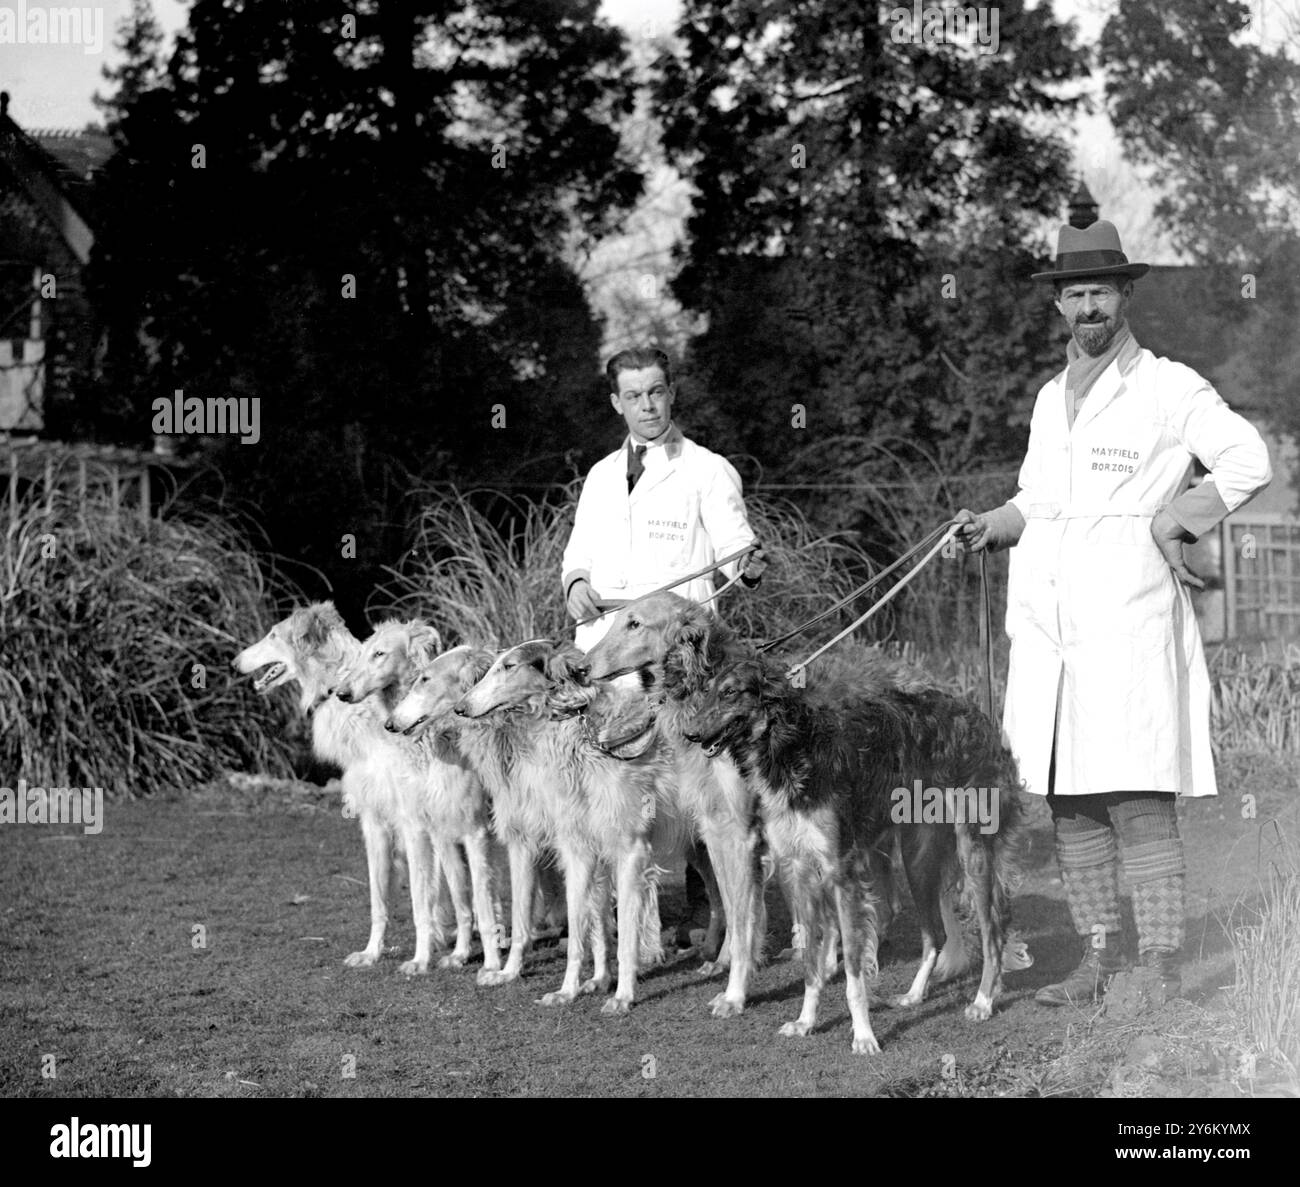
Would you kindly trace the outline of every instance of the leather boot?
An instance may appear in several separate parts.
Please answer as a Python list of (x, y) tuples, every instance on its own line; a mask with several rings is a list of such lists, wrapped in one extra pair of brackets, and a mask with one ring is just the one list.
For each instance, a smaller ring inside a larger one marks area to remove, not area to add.
[(1088, 940), (1084, 957), (1076, 969), (1062, 981), (1042, 988), (1035, 995), (1036, 1003), (1048, 1006), (1085, 1005), (1095, 1003), (1101, 999), (1111, 976), (1123, 969), (1124, 963), (1120, 947), (1123, 937), (1118, 933), (1107, 933), (1107, 946), (1097, 949)]

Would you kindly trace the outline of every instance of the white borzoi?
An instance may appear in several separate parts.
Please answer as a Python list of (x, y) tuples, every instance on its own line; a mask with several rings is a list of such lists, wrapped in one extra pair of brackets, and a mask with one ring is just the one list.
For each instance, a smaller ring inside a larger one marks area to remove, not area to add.
[[(426, 966), (434, 900), (438, 892), (437, 867), (441, 866), (455, 911), (457, 939), (452, 952), (439, 959), (439, 967), (463, 967), (469, 956), (475, 921), (482, 941), (484, 971), (500, 969), (499, 933), (492, 893), (492, 869), (489, 851), (489, 805), (483, 784), (462, 753), (453, 732), (434, 727), (413, 740), (391, 730), (385, 731), (389, 746), (400, 765), (400, 777), (390, 783), (396, 794), (386, 806), (406, 844), (417, 930), (417, 963), (423, 952)], [(341, 676), (334, 695), (343, 703), (362, 704), (374, 698), (379, 721), (386, 723), (396, 705), (407, 694), (421, 667), (435, 660), (441, 648), (440, 635), (426, 623), (416, 620), (385, 622), (376, 627)]]
[[(402, 751), (382, 729), (383, 716), (377, 701), (352, 706), (334, 699), (333, 690), (362, 647), (329, 601), (300, 608), (235, 657), (231, 666), (244, 675), (257, 673), (253, 686), (260, 695), (296, 680), (300, 688), (300, 709), (311, 716), (312, 748), (318, 759), (339, 766), (346, 814), (359, 817), (366, 845), (370, 899), (371, 929), (366, 948), (350, 954), (344, 962), (350, 967), (368, 967), (380, 960), (391, 901), (395, 894), (401, 866), (407, 863), (406, 836), (399, 826), (402, 785), (407, 773)], [(437, 896), (422, 948), (418, 936), (416, 957), (401, 965), (400, 971), (409, 974), (427, 971), (430, 949), (446, 947), (447, 917), (452, 914), (439, 869), (435, 868), (425, 881), (432, 881)], [(425, 910), (422, 902), (414, 912), (420, 916)]]
[[(537, 639), (503, 651), (461, 701), (456, 713), (483, 726), (466, 730), (466, 749), (487, 771), (496, 766), (503, 777), (492, 784), (495, 825), (510, 854), (514, 903), (529, 903), (536, 850), (552, 844), (561, 858), (568, 910), (567, 969), (561, 987), (540, 999), (546, 1005), (567, 1004), (583, 993), (603, 992), (609, 985), (608, 951), (609, 875), (614, 874), (618, 904), (618, 984), (601, 1009), (606, 1014), (626, 1013), (634, 999), (638, 967), (662, 959), (653, 850), (670, 853), (682, 847), (682, 817), (673, 808), (672, 767), (644, 698), (633, 693), (634, 706), (621, 705), (609, 690), (579, 690), (578, 674), (584, 658), (574, 647)], [(500, 981), (518, 975), (527, 949), (526, 920), (516, 905), (511, 951)], [(601, 747), (593, 742), (594, 730), (619, 732), (612, 718), (631, 723), (624, 735)], [(582, 981), (582, 966), (589, 938), (594, 966), (592, 978)], [(598, 714), (601, 723), (593, 727), (587, 714)]]

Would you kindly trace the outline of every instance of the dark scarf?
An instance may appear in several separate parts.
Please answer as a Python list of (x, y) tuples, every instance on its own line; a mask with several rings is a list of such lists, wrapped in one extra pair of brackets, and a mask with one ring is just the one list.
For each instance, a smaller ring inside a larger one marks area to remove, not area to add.
[(1110, 365), (1119, 357), (1125, 346), (1131, 343), (1136, 350), (1135, 341), (1125, 318), (1107, 348), (1100, 355), (1091, 356), (1084, 353), (1072, 335), (1067, 346), (1066, 395), (1066, 405), (1068, 422), (1072, 426), (1079, 410), (1090, 389)]

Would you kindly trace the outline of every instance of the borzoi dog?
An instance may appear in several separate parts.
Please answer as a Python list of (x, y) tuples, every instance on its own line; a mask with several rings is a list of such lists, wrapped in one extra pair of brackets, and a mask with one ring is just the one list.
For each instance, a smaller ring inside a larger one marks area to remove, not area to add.
[[(368, 860), (371, 926), (367, 947), (346, 957), (348, 967), (368, 967), (379, 960), (401, 864), (408, 864), (408, 832), (398, 825), (407, 814), (402, 807), (412, 783), (407, 756), (381, 728), (383, 717), (376, 702), (345, 704), (333, 698), (333, 690), (362, 647), (329, 601), (303, 607), (272, 627), (264, 638), (240, 652), (231, 665), (244, 675), (255, 674), (254, 689), (263, 695), (294, 680), (300, 685), (300, 708), (311, 715), (312, 746), (317, 758), (340, 767), (345, 811), (360, 818)], [(430, 947), (446, 947), (446, 935), (439, 908), (444, 900), (440, 896), (424, 933), (417, 937), (417, 954), (399, 970), (407, 975), (427, 971)], [(413, 912), (418, 919), (425, 917), (428, 889), (412, 878)], [(441, 872), (435, 868), (426, 879), (441, 888)]]
[[(508, 755), (509, 777), (493, 790), (494, 823), (510, 854), (514, 903), (531, 902), (530, 878), (537, 846), (551, 843), (559, 854), (565, 878), (568, 919), (567, 965), (562, 986), (540, 999), (545, 1005), (568, 1004), (581, 993), (602, 992), (608, 987), (608, 904), (610, 871), (616, 880), (618, 911), (618, 979), (615, 993), (601, 1008), (605, 1014), (625, 1014), (634, 1000), (638, 966), (662, 959), (653, 849), (674, 848), (680, 828), (671, 802), (671, 765), (656, 735), (654, 720), (638, 693), (630, 710), (609, 689), (579, 692), (576, 677), (585, 657), (571, 646), (536, 639), (505, 650), (462, 700), (456, 712), (471, 720), (487, 720), (492, 736), (479, 736), (478, 747), (499, 763)], [(518, 973), (526, 951), (527, 926), (516, 905), (513, 944), (503, 976)], [(602, 727), (609, 733), (611, 715), (622, 723), (611, 728), (623, 736), (605, 747), (594, 744), (589, 714), (606, 714)], [(593, 977), (583, 982), (581, 975), (587, 940), (592, 941)], [(467, 753), (475, 754), (475, 732), (469, 732)]]
[[(462, 967), (469, 957), (475, 921), (482, 941), (484, 971), (500, 969), (499, 935), (492, 895), (492, 870), (489, 851), (489, 805), (483, 784), (460, 750), (454, 732), (439, 728), (425, 731), (418, 739), (407, 739), (389, 730), (386, 736), (400, 774), (389, 786), (369, 789), (383, 800), (374, 816), (391, 821), (400, 832), (407, 851), (417, 938), (415, 972), (427, 971), (433, 908), (438, 891), (437, 871), (440, 865), (455, 910), (457, 937), (453, 951), (439, 959), (439, 967)], [(442, 646), (436, 630), (416, 620), (386, 622), (377, 627), (341, 675), (334, 694), (344, 704), (363, 704), (374, 697), (378, 721), (385, 722), (415, 680), (420, 665), (433, 661)], [(377, 829), (366, 830), (367, 850), (374, 867), (385, 847)]]
[[(880, 1051), (869, 1020), (869, 983), (876, 976), (877, 918), (871, 883), (871, 849), (892, 825), (899, 824), (905, 864), (923, 930), (923, 965), (913, 989), (919, 1001), (936, 960), (945, 871), (958, 861), (982, 931), (983, 977), (965, 1016), (975, 1021), (989, 1018), (1000, 985), (1010, 889), (1018, 874), (1019, 814), (1017, 771), (993, 724), (970, 704), (933, 689), (915, 694), (887, 688), (835, 707), (816, 706), (768, 661), (746, 660), (731, 664), (715, 677), (684, 732), (711, 756), (729, 752), (758, 796), (764, 831), (791, 901), (797, 929), (806, 931), (804, 1003), (798, 1019), (780, 1028), (783, 1035), (807, 1035), (815, 1025), (824, 976), (826, 944), (833, 943), (832, 917), (837, 914), (842, 938), (855, 1054)], [(947, 821), (901, 823), (910, 815), (910, 790), (916, 781), (970, 796), (948, 805)], [(989, 799), (988, 819), (978, 818), (976, 792)]]
[(707, 849), (725, 911), (727, 936), (719, 962), (702, 966), (704, 976), (729, 965), (727, 988), (709, 1002), (713, 1015), (727, 1018), (743, 1012), (751, 970), (761, 961), (766, 924), (761, 863), (761, 833), (754, 795), (731, 756), (723, 751), (710, 757), (684, 739), (685, 723), (713, 672), (736, 654), (732, 637), (700, 607), (676, 594), (666, 593), (646, 597), (618, 610), (607, 633), (587, 655), (588, 677), (594, 681), (611, 681), (633, 674), (642, 689), (661, 701), (659, 724), (675, 756), (679, 801), (692, 820)]

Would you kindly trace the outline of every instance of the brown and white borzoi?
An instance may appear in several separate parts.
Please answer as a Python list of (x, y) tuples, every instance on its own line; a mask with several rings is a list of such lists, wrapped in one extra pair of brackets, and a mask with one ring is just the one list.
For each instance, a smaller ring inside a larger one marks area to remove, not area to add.
[(588, 678), (594, 681), (614, 681), (630, 675), (650, 697), (660, 700), (659, 725), (675, 756), (678, 801), (693, 823), (708, 852), (726, 916), (726, 941), (717, 964), (705, 964), (700, 971), (706, 975), (728, 968), (727, 988), (709, 1002), (714, 1016), (729, 1017), (743, 1012), (751, 970), (761, 961), (766, 924), (761, 863), (762, 838), (755, 797), (731, 756), (725, 752), (709, 757), (685, 739), (685, 724), (714, 671), (739, 653), (732, 637), (701, 607), (673, 593), (644, 597), (618, 610), (607, 633), (587, 655)]
[[(716, 676), (684, 732), (710, 755), (728, 752), (757, 794), (764, 831), (791, 903), (797, 929), (806, 931), (804, 1004), (800, 1016), (780, 1029), (784, 1035), (806, 1035), (815, 1025), (825, 974), (825, 947), (834, 942), (834, 918), (842, 935), (854, 1053), (880, 1051), (869, 1020), (869, 983), (876, 977), (877, 917), (872, 885), (872, 847), (896, 824), (906, 870), (923, 929), (923, 963), (905, 1003), (921, 1000), (937, 958), (945, 883), (961, 874), (981, 928), (984, 974), (966, 1016), (974, 1021), (989, 1018), (1000, 986), (1010, 890), (1018, 877), (1020, 830), (1017, 771), (993, 724), (971, 704), (934, 689), (912, 693), (886, 687), (834, 707), (814, 704), (770, 662), (753, 659), (732, 663)], [(954, 820), (901, 823), (897, 808), (918, 779), (923, 786), (972, 794), (946, 806)], [(975, 809), (987, 801), (991, 808), (984, 820)]]

